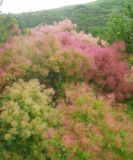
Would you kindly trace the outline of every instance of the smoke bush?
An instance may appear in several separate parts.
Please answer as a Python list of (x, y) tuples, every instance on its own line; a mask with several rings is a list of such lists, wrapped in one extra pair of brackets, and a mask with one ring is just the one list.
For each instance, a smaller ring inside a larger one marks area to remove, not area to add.
[(67, 85), (65, 89), (66, 100), (60, 99), (58, 102), (57, 108), (52, 108), (51, 97), (54, 93), (52, 89), (47, 89), (36, 80), (32, 80), (25, 82), (20, 79), (18, 83), (14, 83), (12, 87), (7, 87), (0, 99), (0, 133), (1, 137), (0, 142), (1, 149), (0, 154), (0, 158), (9, 160), (37, 159), (41, 160), (46, 159), (58, 160), (67, 159), (87, 160), (92, 159), (102, 160), (108, 157), (109, 160), (121, 158), (130, 159), (132, 158), (132, 131), (131, 126), (133, 125), (131, 121), (129, 121), (123, 112), (115, 111), (102, 98), (97, 98), (86, 83), (82, 83)]
[(54, 110), (52, 108), (50, 102), (51, 104), (51, 96), (54, 93), (52, 89), (44, 89), (44, 86), (40, 85), (39, 81), (37, 80), (32, 80), (28, 82), (25, 82), (21, 80), (17, 83), (16, 83), (11, 87), (7, 87), (3, 94), (0, 98), (0, 133), (1, 136), (0, 141), (1, 150), (0, 151), (0, 158), (10, 160), (10, 159), (14, 160), (31, 159), (38, 159), (38, 156), (40, 160), (45, 158), (45, 155), (43, 154), (44, 148), (42, 136), (44, 131), (46, 130), (48, 123), (47, 118), (50, 112), (52, 114)]
[[(81, 160), (81, 159), (86, 160), (91, 159), (91, 160), (95, 159), (100, 160), (108, 158), (109, 160), (113, 159), (132, 158), (132, 150), (128, 149), (131, 148), (132, 134), (132, 130), (128, 128), (133, 124), (128, 121), (123, 113), (119, 113), (119, 115), (115, 112), (113, 110), (102, 98), (97, 98), (87, 84), (81, 83), (82, 84), (72, 85), (72, 84), (67, 86), (65, 91), (66, 95), (66, 99), (65, 102), (61, 100), (58, 103), (57, 108), (58, 112), (58, 116), (54, 118), (51, 117), (50, 121), (59, 121), (61, 124), (55, 127), (52, 127), (46, 131), (45, 135), (45, 139), (47, 139), (47, 153), (51, 159), (56, 159), (60, 160), (65, 159), (70, 159), (70, 160), (74, 159)], [(121, 151), (122, 148), (125, 148), (124, 152)]]
[(132, 96), (133, 88), (133, 83), (127, 79), (131, 76), (131, 72), (128, 65), (124, 59), (124, 57), (122, 54), (124, 47), (125, 46), (121, 43), (117, 43), (105, 48), (97, 47), (94, 48), (90, 50), (88, 54), (90, 54), (92, 57), (92, 64), (90, 68), (90, 80), (94, 83), (98, 85), (100, 89), (109, 93), (114, 93), (116, 98), (120, 100), (127, 99), (125, 98), (129, 98)]
[[(76, 32), (76, 26), (72, 24), (72, 22), (66, 19), (65, 21), (48, 26), (41, 26), (31, 29), (27, 35), (22, 35), (16, 36), (11, 39), (10, 44), (11, 45), (7, 44), (0, 49), (0, 54), (3, 56), (0, 59), (0, 65), (2, 73), (0, 77), (1, 89), (12, 81), (11, 79), (23, 78), (27, 80), (34, 78), (39, 79), (41, 83), (52, 86), (58, 92), (64, 83), (73, 82), (85, 81), (96, 85), (98, 90), (102, 91), (104, 93), (114, 94), (116, 99), (121, 100), (127, 99), (132, 97), (133, 89), (133, 82), (129, 82), (130, 73), (130, 69), (124, 57), (125, 47), (123, 42), (115, 43), (110, 46), (104, 41), (100, 40), (100, 38), (95, 38), (82, 32)], [(11, 75), (9, 76), (14, 78), (3, 78), (3, 74), (6, 75)], [(16, 61), (14, 57), (18, 57)], [(5, 62), (3, 64), (3, 57)]]

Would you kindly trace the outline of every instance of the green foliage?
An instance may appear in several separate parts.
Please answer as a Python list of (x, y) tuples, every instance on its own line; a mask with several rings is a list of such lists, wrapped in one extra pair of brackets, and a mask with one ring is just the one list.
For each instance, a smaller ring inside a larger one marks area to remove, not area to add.
[(111, 43), (115, 40), (128, 40), (128, 34), (129, 34), (131, 30), (131, 26), (130, 21), (126, 16), (120, 15), (113, 15), (110, 19), (108, 26), (108, 34), (109, 42)]
[[(40, 24), (51, 24), (55, 21), (57, 22), (63, 20), (67, 18), (71, 20), (76, 24), (77, 24), (77, 28), (78, 30), (82, 30), (87, 33), (91, 33), (95, 35), (101, 36), (101, 37), (105, 38), (104, 34), (107, 29), (107, 23), (109, 18), (112, 13), (117, 12), (119, 13), (122, 9), (125, 3), (124, 4), (123, 0), (115, 1), (117, 0), (98, 0), (98, 1), (90, 3), (80, 5), (76, 5), (67, 7), (64, 7), (59, 9), (55, 9), (44, 11), (34, 12), (28, 13), (24, 13), (16, 15), (17, 21), (18, 19), (19, 24), (22, 29), (29, 27), (34, 27)], [(131, 0), (127, 0), (129, 1)]]
[(11, 31), (14, 25), (17, 25), (17, 21), (14, 16), (8, 15), (4, 15), (0, 14), (0, 44), (6, 41), (7, 41), (7, 40), (11, 34)]
[(111, 44), (114, 41), (124, 41), (126, 43), (127, 51), (128, 53), (133, 54), (133, 5), (132, 1), (129, 5), (127, 4), (125, 8), (125, 11), (124, 11), (120, 14), (113, 15), (110, 19), (109, 23), (108, 24), (107, 39)]
[[(90, 160), (88, 159), (94, 160), (92, 159), (102, 160), (108, 158), (109, 160), (114, 159), (131, 159), (133, 155), (132, 156), (132, 151), (128, 151), (128, 147), (131, 147), (128, 140), (131, 135), (131, 130), (127, 133), (126, 127), (130, 125), (129, 121), (125, 121), (125, 115), (123, 112), (119, 113), (119, 111), (114, 110), (101, 98), (96, 98), (91, 89), (85, 83), (81, 83), (76, 85), (70, 85), (66, 86), (65, 92), (66, 96), (65, 102), (59, 101), (57, 108), (59, 114), (58, 118), (61, 124), (56, 130), (55, 128), (48, 130), (48, 133), (46, 135), (46, 139), (48, 139), (48, 144), (47, 148), (49, 152), (50, 157), (52, 160), (61, 159)], [(77, 99), (81, 99), (79, 98), (85, 99), (84, 104), (77, 104)], [(121, 119), (123, 119), (123, 123), (127, 124), (120, 126), (121, 122)], [(51, 148), (53, 152), (51, 154)], [(102, 116), (98, 116), (101, 114)]]
[(43, 133), (45, 129), (46, 129), (48, 124), (47, 117), (50, 111), (51, 113), (52, 109), (50, 105), (51, 101), (51, 95), (53, 94), (53, 90), (49, 89), (44, 89), (44, 86), (41, 86), (38, 80), (32, 80), (28, 82), (25, 82), (21, 80), (17, 83), (16, 83), (11, 87), (6, 89), (4, 93), (1, 97), (0, 100), (2, 104), (1, 103), (0, 109), (1, 113), (0, 114), (0, 134), (1, 136), (0, 141), (0, 145), (1, 151), (0, 149), (1, 156), (0, 154), (0, 159), (15, 160), (24, 160), (22, 159), (29, 160), (33, 160), (38, 159), (45, 160), (46, 158), (44, 154)]
[(133, 55), (130, 55), (128, 58), (129, 65), (132, 66), (133, 66)]
[[(108, 156), (108, 160), (115, 159), (133, 159), (132, 146), (132, 130), (131, 128), (132, 122), (127, 119), (124, 112), (120, 112), (111, 108), (103, 98), (97, 98), (87, 84), (83, 83), (67, 85), (65, 88), (66, 100), (61, 99), (59, 100), (56, 108), (52, 108), (51, 97), (54, 93), (52, 89), (47, 89), (36, 80), (30, 80), (28, 83), (20, 79), (18, 83), (14, 83), (12, 87), (7, 87), (0, 99), (1, 104), (0, 105), (0, 133), (1, 137), (0, 142), (0, 158), (8, 160), (37, 160), (66, 160), (70, 159), (81, 160), (87, 160), (92, 159), (103, 160)], [(82, 104), (77, 104), (78, 99), (85, 100)]]
[(126, 102), (126, 103), (128, 107), (127, 111), (126, 112), (129, 117), (133, 120), (133, 100), (129, 100), (127, 101)]
[[(73, 51), (65, 51), (67, 52), (58, 53), (51, 56), (50, 59), (52, 59), (52, 61), (49, 61), (49, 73), (47, 79), (49, 80), (50, 86), (51, 86), (57, 91), (57, 95), (61, 97), (63, 97), (65, 96), (64, 92), (64, 88), (66, 83), (72, 83), (72, 82), (76, 83), (81, 81), (85, 81), (87, 80), (87, 76), (85, 79), (84, 75), (87, 74), (87, 73), (89, 69), (89, 63), (86, 56), (83, 56), (78, 53), (77, 53)], [(80, 67), (79, 65), (80, 63)]]

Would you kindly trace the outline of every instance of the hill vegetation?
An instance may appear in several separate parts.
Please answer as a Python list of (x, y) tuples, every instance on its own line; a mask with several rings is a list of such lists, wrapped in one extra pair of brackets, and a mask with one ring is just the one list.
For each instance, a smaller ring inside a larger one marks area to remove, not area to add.
[[(122, 10), (125, 5), (126, 2), (123, 0), (99, 0), (97, 1), (86, 4), (77, 5), (65, 7), (57, 9), (47, 10), (29, 13), (25, 13), (16, 15), (16, 17), (21, 28), (34, 27), (40, 24), (51, 24), (55, 21), (57, 22), (63, 20), (67, 18), (68, 19), (72, 20), (73, 23), (77, 24), (78, 30), (81, 30), (87, 33), (91, 33), (95, 35), (100, 35), (101, 37), (106, 30), (107, 28), (107, 23), (109, 19), (109, 18), (112, 14), (113, 13), (118, 13)], [(128, 0), (129, 2), (132, 0)]]
[[(59, 9), (15, 15), (1, 15), (0, 20), (0, 115), (0, 160), (107, 160), (133, 160), (133, 66), (133, 58), (132, 53), (133, 47), (133, 6), (126, 5), (126, 1), (111, 1), (100, 0), (89, 4), (79, 5), (66, 7)], [(79, 25), (75, 25), (71, 20), (66, 19), (62, 21), (59, 21), (65, 18), (71, 19)], [(116, 13), (110, 17), (108, 25), (107, 22), (112, 13)], [(86, 34), (91, 31), (96, 37), (91, 34)], [(38, 25), (47, 23), (52, 25)], [(17, 24), (16, 17), (21, 27)], [(104, 37), (104, 40), (97, 35)], [(58, 22), (51, 24), (54, 21)]]
[(111, 43), (116, 40), (122, 40), (126, 43), (127, 51), (128, 53), (132, 54), (133, 52), (132, 41), (133, 43), (133, 38), (132, 34), (133, 32), (132, 27), (133, 29), (133, 20), (132, 16), (133, 14), (132, 10), (133, 8), (133, 4), (132, 0), (112, 0), (106, 1), (108, 0), (99, 0), (97, 1), (80, 5), (75, 5), (56, 9), (41, 11), (29, 13), (25, 13), (16, 15), (16, 20), (17, 18), (20, 28), (22, 29), (34, 27), (41, 24), (51, 24), (56, 21), (57, 22), (66, 19), (70, 19), (73, 23), (77, 24), (77, 30), (79, 31), (83, 31), (86, 33), (90, 33), (95, 36), (100, 36), (101, 38), (106, 40)]
[(5, 15), (1, 14), (0, 17), (0, 44), (1, 44), (7, 41), (9, 38), (10, 37), (14, 34), (16, 34), (16, 31), (17, 33), (19, 29), (18, 28), (18, 23), (15, 17), (10, 15), (6, 15), (5, 13)]
[(124, 42), (116, 42), (111, 45), (102, 40), (75, 30), (75, 26), (69, 19), (50, 26), (42, 26), (31, 29), (25, 36), (20, 33), (11, 37), (0, 49), (0, 127), (0, 133), (1, 137), (0, 142), (0, 159), (13, 160), (64, 160), (96, 160), (102, 160), (108, 158), (109, 160), (116, 159), (128, 160), (133, 159), (133, 153), (132, 149), (133, 145), (133, 121), (127, 112), (128, 108), (123, 102), (130, 99), (130, 103), (132, 103), (133, 90), (132, 71), (127, 62), (123, 54), (125, 50)]

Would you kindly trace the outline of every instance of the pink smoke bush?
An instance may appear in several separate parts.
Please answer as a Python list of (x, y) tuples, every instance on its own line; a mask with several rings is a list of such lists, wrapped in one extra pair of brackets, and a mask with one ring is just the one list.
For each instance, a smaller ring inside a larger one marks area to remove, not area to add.
[[(90, 34), (86, 34), (82, 32), (77, 33), (76, 29), (76, 25), (72, 24), (72, 22), (68, 20), (63, 21), (49, 26), (39, 26), (35, 28), (31, 29), (27, 35), (16, 35), (10, 40), (10, 44), (5, 44), (0, 50), (0, 54), (4, 54), (5, 59), (10, 59), (11, 62), (14, 56), (21, 57), (21, 56), (26, 57), (23, 59), (29, 59), (26, 61), (24, 60), (30, 67), (33, 73), (30, 74), (32, 78), (39, 78), (46, 77), (50, 72), (52, 65), (52, 71), (59, 72), (61, 75), (63, 65), (63, 75), (69, 76), (69, 72), (74, 75), (75, 71), (77, 77), (84, 76), (82, 79), (87, 81), (91, 84), (95, 84), (98, 90), (102, 91), (104, 93), (114, 94), (116, 99), (123, 100), (132, 97), (133, 89), (133, 82), (129, 81), (130, 73), (130, 69), (124, 57), (125, 55), (125, 46), (123, 42), (117, 42), (110, 46), (109, 47), (108, 43), (100, 39), (99, 37), (95, 38)], [(68, 54), (68, 59), (75, 56), (72, 54), (79, 54), (79, 56), (85, 56), (85, 57), (90, 65), (89, 71), (87, 67), (85, 72), (83, 69), (83, 63), (78, 60), (73, 66), (73, 61), (70, 60), (70, 64), (68, 68), (65, 62), (65, 56), (60, 55), (65, 53), (64, 52)], [(7, 69), (7, 63), (0, 67), (4, 72), (6, 67)], [(16, 65), (16, 67), (20, 66), (20, 70), (22, 70), (22, 65)], [(2, 63), (2, 59), (0, 57), (0, 63)], [(10, 55), (10, 58), (8, 57), (5, 55)], [(81, 77), (76, 79), (81, 80)], [(29, 77), (28, 73), (26, 77)], [(36, 77), (32, 77), (33, 74)], [(16, 75), (13, 73), (14, 77)], [(59, 81), (55, 83), (60, 83)]]
[[(92, 48), (91, 49), (88, 53), (88, 54), (91, 58), (92, 62), (91, 60), (90, 76), (89, 74), (90, 79), (102, 89), (110, 93), (114, 93), (117, 98), (121, 100), (128, 98), (132, 96), (133, 87), (133, 83), (127, 80), (127, 77), (130, 77), (130, 69), (128, 65), (124, 59), (124, 57), (122, 54), (124, 47), (118, 48), (119, 46), (119, 44), (114, 44), (111, 46), (109, 46), (105, 48), (98, 47)], [(116, 47), (117, 45), (117, 49)]]
[[(128, 119), (126, 119), (125, 115), (117, 110), (115, 110), (111, 107), (109, 105), (107, 101), (99, 99), (100, 98), (96, 97), (87, 83), (78, 83), (76, 86), (75, 84), (67, 85), (65, 88), (66, 97), (65, 101), (61, 100), (58, 103), (56, 109), (58, 111), (56, 116), (49, 116), (49, 120), (50, 124), (55, 122), (59, 124), (58, 127), (53, 127), (53, 131), (50, 127), (51, 135), (45, 138), (45, 140), (48, 141), (47, 149), (50, 151), (50, 157), (55, 160), (55, 153), (61, 153), (62, 157), (60, 158), (63, 159), (64, 154), (66, 159), (82, 159), (83, 156), (85, 160), (92, 159), (99, 159), (99, 155), (102, 155), (102, 159), (104, 159), (111, 154), (113, 159), (120, 157), (120, 159), (124, 157), (119, 151), (116, 157), (114, 149), (120, 150), (123, 145), (123, 143), (126, 139), (126, 151), (129, 155), (133, 151), (128, 151), (128, 147), (130, 148), (133, 144), (131, 144), (127, 141), (132, 137), (132, 129), (129, 129), (131, 125)], [(128, 129), (128, 134), (123, 137), (119, 134)], [(45, 134), (45, 135), (49, 134), (49, 129)], [(106, 155), (104, 153), (106, 147)], [(81, 152), (83, 154), (77, 154)], [(108, 159), (111, 160), (111, 158)]]

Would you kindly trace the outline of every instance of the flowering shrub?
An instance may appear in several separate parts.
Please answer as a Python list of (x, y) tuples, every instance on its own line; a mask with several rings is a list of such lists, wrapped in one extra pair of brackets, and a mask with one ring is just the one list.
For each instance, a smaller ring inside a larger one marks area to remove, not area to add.
[(47, 119), (48, 119), (48, 117), (50, 112), (52, 114), (54, 110), (51, 107), (51, 96), (54, 93), (52, 89), (45, 89), (43, 88), (45, 87), (40, 85), (38, 80), (32, 80), (28, 82), (25, 82), (21, 80), (17, 83), (15, 83), (12, 87), (8, 87), (5, 91), (1, 97), (0, 102), (0, 136), (1, 134), (0, 143), (0, 159), (13, 160), (19, 160), (38, 159), (42, 160), (46, 158), (44, 152), (45, 154), (44, 146), (45, 140), (43, 143), (42, 141), (43, 133), (49, 123)]
[(50, 121), (55, 121), (59, 120), (61, 124), (55, 127), (51, 127), (46, 131), (45, 136), (46, 143), (47, 153), (52, 160), (60, 160), (64, 159), (71, 160), (75, 159), (80, 160), (96, 159), (99, 160), (106, 159), (107, 156), (109, 160), (120, 159), (133, 159), (133, 154), (131, 146), (133, 146), (132, 139), (133, 141), (131, 125), (132, 125), (123, 112), (114, 111), (102, 98), (97, 98), (87, 84), (78, 84), (75, 86), (71, 84), (66, 87), (66, 95), (65, 104), (61, 99), (58, 103), (57, 109), (58, 111), (58, 116), (54, 118), (49, 116)]
[[(22, 35), (16, 27), (13, 28), (13, 34), (16, 30), (16, 36), (11, 37), (9, 43), (5, 43), (0, 49), (0, 137), (0, 159), (5, 160), (89, 160), (101, 160), (105, 159), (114, 160), (126, 160), (133, 159), (133, 134), (132, 129), (133, 123), (128, 118), (123, 111), (114, 109), (109, 105), (119, 106), (125, 109), (125, 105), (115, 103), (115, 99), (122, 100), (128, 99), (128, 105), (132, 107), (133, 81), (133, 68), (129, 67), (124, 57), (125, 47), (124, 42), (117, 42), (109, 46), (109, 44), (99, 38), (94, 38), (91, 34), (87, 35), (82, 32), (76, 33), (76, 27), (70, 20), (65, 21), (48, 26), (40, 26), (32, 29)], [(131, 63), (132, 58), (128, 59)], [(96, 90), (92, 90), (92, 86)], [(45, 89), (47, 88), (54, 88), (52, 89)]]
[(48, 86), (53, 87), (58, 95), (64, 94), (63, 91), (64, 85), (67, 83), (74, 82), (76, 83), (82, 81), (88, 82), (96, 85), (98, 90), (102, 91), (104, 93), (114, 94), (116, 99), (121, 100), (127, 99), (132, 97), (133, 89), (133, 82), (130, 81), (128, 77), (130, 77), (130, 69), (124, 57), (124, 53), (125, 47), (123, 42), (115, 43), (110, 46), (105, 42), (99, 39), (100, 38), (95, 38), (82, 32), (78, 33), (76, 31), (76, 26), (72, 24), (72, 22), (66, 19), (65, 21), (48, 26), (41, 26), (34, 28), (29, 31), (27, 35), (22, 35), (16, 36), (11, 39), (9, 44), (7, 43), (1, 47), (0, 52), (1, 56), (0, 61), (0, 82), (1, 90), (6, 86), (18, 79), (21, 78), (25, 80), (35, 79), (39, 79), (40, 82), (45, 84)]
[(11, 53), (9, 52), (5, 52), (1, 54), (0, 61), (1, 62), (0, 65), (0, 93), (5, 87), (6, 86), (12, 83), (18, 79), (21, 78), (23, 78), (26, 72), (27, 68), (29, 68), (30, 67), (32, 62), (24, 56), (20, 55), (19, 56), (17, 55), (12, 54), (12, 51)]
[(87, 76), (89, 69), (89, 62), (85, 55), (83, 56), (73, 50), (67, 50), (65, 51), (64, 51), (57, 53), (50, 57), (49, 64), (49, 69), (48, 67), (49, 72), (47, 78), (49, 80), (47, 80), (50, 85), (51, 86), (55, 89), (57, 94), (60, 96), (64, 96), (64, 86), (68, 83), (76, 82), (74, 83), (80, 82), (87, 81), (88, 76), (87, 78), (86, 74)]
[(108, 93), (114, 93), (116, 98), (120, 100), (126, 99), (131, 97), (132, 96), (133, 88), (133, 83), (127, 79), (127, 78), (131, 76), (131, 72), (128, 65), (125, 61), (123, 55), (122, 57), (121, 51), (123, 51), (124, 47), (122, 43), (117, 43), (105, 48), (97, 47), (96, 47), (91, 50), (90, 49), (90, 53), (93, 58), (92, 64), (90, 68), (90, 79), (91, 81), (99, 86), (99, 88)]
[(34, 159), (44, 160), (45, 159), (56, 160), (71, 159), (83, 160), (94, 159), (101, 160), (107, 157), (109, 160), (116, 159), (133, 159), (133, 154), (132, 150), (133, 144), (132, 127), (133, 123), (126, 117), (123, 112), (114, 111), (102, 98), (97, 98), (87, 84), (83, 83), (67, 85), (65, 91), (65, 101), (62, 99), (58, 100), (58, 104), (56, 108), (52, 108), (51, 97), (54, 93), (52, 89), (45, 89), (43, 85), (40, 85), (39, 80), (31, 80), (27, 82), (20, 80), (11, 87), (7, 87), (0, 99), (0, 133), (1, 137), (0, 142), (0, 158), (8, 160), (13, 159), (13, 160)]

